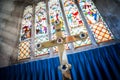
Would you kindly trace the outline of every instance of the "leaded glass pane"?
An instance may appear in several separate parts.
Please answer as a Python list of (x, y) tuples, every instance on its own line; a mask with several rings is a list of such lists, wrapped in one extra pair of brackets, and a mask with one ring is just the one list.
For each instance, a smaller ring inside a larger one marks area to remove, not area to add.
[(90, 26), (91, 29), (97, 42), (100, 43), (98, 42), (103, 42), (113, 39), (112, 35), (108, 28), (106, 24), (103, 20), (100, 14), (94, 4), (91, 0), (78, 0), (79, 2), (79, 4), (87, 21)]
[[(64, 9), (68, 23), (71, 35), (75, 35), (81, 33), (79, 32), (83, 32), (87, 33), (86, 27), (84, 26), (84, 22), (82, 20), (76, 5), (75, 4), (73, 0), (63, 0), (64, 5)], [(92, 43), (91, 42), (88, 36), (87, 39), (84, 41), (78, 41), (74, 42), (74, 46), (77, 47), (85, 45)]]
[[(35, 26), (36, 30), (35, 34), (36, 32), (35, 39), (35, 44), (41, 43), (44, 42), (49, 41), (48, 31), (47, 18), (46, 7), (46, 3), (42, 2), (39, 2), (36, 7), (35, 16)], [(42, 49), (41, 51), (38, 51), (36, 48), (35, 50), (35, 54), (36, 56), (46, 54), (50, 53), (49, 52), (49, 48), (44, 48), (46, 49)]]
[(19, 47), (19, 49), (18, 60), (25, 59), (30, 57), (30, 40), (28, 40), (20, 42)]

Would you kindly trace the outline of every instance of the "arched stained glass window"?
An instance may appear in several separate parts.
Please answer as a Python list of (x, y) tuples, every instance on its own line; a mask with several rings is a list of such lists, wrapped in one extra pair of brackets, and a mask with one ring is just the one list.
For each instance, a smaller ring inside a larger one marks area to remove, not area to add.
[(24, 11), (23, 16), (22, 22), (21, 27), (22, 25), (21, 29), (20, 38), (19, 50), (18, 59), (23, 59), (31, 57), (30, 56), (30, 44), (31, 34), (32, 20), (32, 7), (31, 6), (27, 6)]
[[(35, 34), (36, 32), (35, 39), (35, 44), (41, 43), (44, 42), (49, 41), (48, 29), (47, 18), (46, 6), (45, 2), (39, 2), (36, 7), (35, 10), (35, 26), (36, 30)], [(36, 52), (35, 53), (36, 56), (47, 54), (49, 53), (49, 48), (45, 48), (45, 49), (40, 50), (42, 51), (37, 51), (39, 50), (35, 49)]]
[(95, 38), (98, 43), (107, 41), (113, 39), (113, 37), (106, 24), (103, 20), (100, 14), (94, 4), (91, 0), (78, 0), (79, 2), (79, 4), (87, 21), (90, 26), (91, 29), (93, 33)]
[[(32, 53), (31, 48), (32, 44), (31, 43), (32, 37), (34, 36), (35, 40), (34, 38), (35, 43), (33, 44), (37, 45), (38, 43), (42, 43), (57, 39), (55, 27), (55, 25), (54, 25), (56, 20), (60, 20), (62, 23), (62, 27), (61, 29), (63, 37), (71, 36), (80, 34), (80, 32), (84, 32), (88, 34), (88, 36), (85, 40), (81, 40), (73, 42), (69, 45), (69, 43), (67, 44), (65, 44), (65, 49), (68, 50), (74, 49), (74, 51), (78, 48), (85, 46), (94, 45), (93, 41), (97, 44), (98, 43), (100, 43), (112, 40), (113, 38), (113, 36), (108, 27), (102, 18), (102, 17), (96, 8), (94, 4), (91, 0), (78, 0), (78, 3), (75, 3), (74, 0), (48, 0), (44, 1), (41, 1), (37, 3), (34, 10), (31, 6), (27, 6), (24, 11), (23, 16), (21, 27), (20, 41), (19, 48), (19, 54), (18, 58), (19, 60), (23, 59), (30, 58)], [(52, 47), (45, 48), (39, 51), (38, 50), (35, 46), (35, 50), (34, 55), (36, 56), (40, 56), (52, 54), (56, 52), (58, 52), (58, 50), (56, 46)], [(32, 12), (35, 11), (35, 24), (36, 25), (32, 25), (33, 15), (34, 12)], [(94, 36), (94, 41), (93, 39), (92, 41), (91, 35)], [(31, 35), (31, 33), (35, 33), (35, 36), (33, 35)], [(35, 28), (35, 31), (32, 29)], [(81, 12), (78, 10), (82, 10)], [(49, 50), (53, 50), (52, 52)], [(73, 44), (74, 46), (71, 45)], [(92, 31), (92, 35), (91, 33)], [(79, 5), (76, 5), (77, 4)], [(84, 14), (81, 14), (82, 13)]]
[[(87, 33), (86, 27), (84, 26), (84, 22), (82, 20), (76, 5), (75, 4), (73, 0), (62, 0), (64, 4), (64, 9), (67, 19), (69, 27), (70, 33), (71, 35), (75, 35), (80, 33), (81, 32), (86, 32)], [(73, 43), (75, 47), (77, 47), (90, 44), (91, 42), (89, 38), (89, 37), (84, 41), (77, 41)]]

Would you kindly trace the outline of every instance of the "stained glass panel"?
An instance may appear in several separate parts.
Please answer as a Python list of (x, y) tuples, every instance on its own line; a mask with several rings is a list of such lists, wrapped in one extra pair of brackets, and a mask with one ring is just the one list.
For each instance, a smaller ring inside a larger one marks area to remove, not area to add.
[(27, 6), (24, 11), (23, 16), (21, 27), (20, 41), (19, 47), (19, 51), (18, 58), (19, 60), (29, 58), (30, 56), (30, 41), (31, 35), (32, 21), (32, 7), (31, 6)]
[[(36, 44), (44, 42), (49, 41), (48, 31), (47, 18), (46, 7), (46, 3), (42, 2), (39, 2), (36, 7), (35, 16), (35, 22), (36, 34), (35, 39), (36, 37), (35, 41), (35, 45)], [(46, 54), (50, 53), (49, 52), (49, 48), (45, 48), (45, 49), (40, 50), (42, 51), (37, 51), (39, 50), (35, 49), (35, 54), (36, 56)]]
[[(63, 37), (66, 37), (67, 36), (67, 32), (65, 28), (65, 25), (63, 17), (61, 10), (60, 5), (58, 0), (50, 0), (49, 3), (49, 10), (50, 20), (51, 30), (52, 40), (56, 39), (56, 36), (55, 31), (56, 33), (54, 23), (56, 20), (60, 20), (62, 23), (63, 24), (62, 29)], [(53, 47), (54, 51), (54, 52), (58, 51), (57, 47)], [(66, 44), (65, 43), (65, 48), (68, 49), (68, 45)]]
[(21, 40), (23, 40), (27, 39), (31, 37), (31, 33), (32, 21), (32, 8), (33, 7), (29, 6), (25, 8), (22, 21), (22, 25), (21, 29), (22, 27), (21, 32)]
[[(85, 27), (80, 15), (76, 5), (75, 4), (73, 0), (63, 0), (64, 5), (64, 9), (68, 23), (71, 35), (75, 35), (81, 33), (79, 32), (83, 32), (87, 33), (86, 27)], [(89, 37), (84, 41), (80, 41), (74, 42), (74, 46), (77, 47), (85, 45), (92, 43), (91, 42), (89, 38)]]
[(88, 23), (89, 24), (92, 31), (97, 42), (104, 42), (112, 39), (112, 35), (108, 28), (106, 24), (103, 20), (100, 14), (96, 8), (94, 4), (91, 0), (78, 0), (79, 2), (79, 4), (82, 9), (84, 15)]

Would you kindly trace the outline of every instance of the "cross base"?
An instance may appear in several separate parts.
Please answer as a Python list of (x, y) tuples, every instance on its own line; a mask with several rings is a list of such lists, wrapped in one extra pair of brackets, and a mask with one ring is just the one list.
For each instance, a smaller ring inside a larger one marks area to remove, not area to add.
[(63, 80), (72, 80), (70, 73), (71, 65), (71, 64), (66, 63), (66, 64), (61, 65), (57, 68), (60, 69), (63, 75)]

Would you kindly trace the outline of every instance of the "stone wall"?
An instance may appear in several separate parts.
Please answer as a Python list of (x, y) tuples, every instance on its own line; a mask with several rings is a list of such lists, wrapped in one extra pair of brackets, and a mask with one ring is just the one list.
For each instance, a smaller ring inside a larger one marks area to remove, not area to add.
[(17, 54), (17, 47), (16, 45), (18, 41), (19, 26), (18, 24), (20, 20), (20, 14), (22, 14), (23, 7), (18, 5), (15, 5), (13, 0), (3, 0), (1, 1), (0, 2), (0, 67), (9, 65), (11, 62), (15, 62), (11, 60), (14, 58), (14, 61), (17, 55), (16, 52)]
[[(0, 67), (7, 66), (11, 64), (12, 63), (14, 63), (17, 57), (17, 52), (18, 50), (17, 51), (18, 40), (20, 28), (20, 23), (23, 10), (23, 6), (20, 5), (22, 4), (15, 4), (13, 0), (0, 0)], [(112, 32), (115, 36), (116, 39), (120, 39), (120, 9), (119, 11), (120, 4), (120, 0), (94, 0), (94, 1), (96, 5), (96, 6), (100, 12), (106, 22), (109, 26), (112, 31)]]

